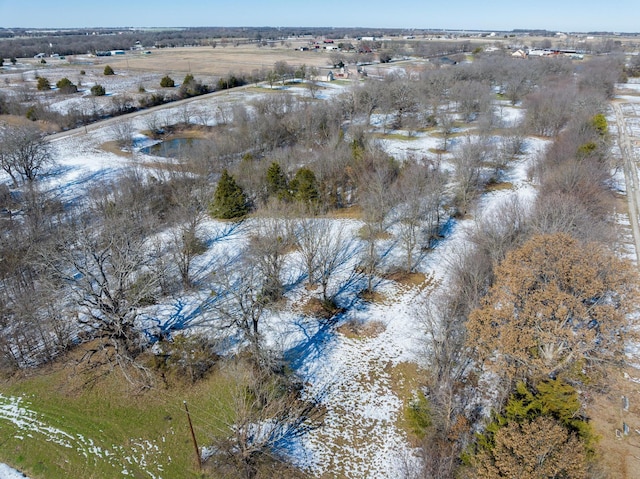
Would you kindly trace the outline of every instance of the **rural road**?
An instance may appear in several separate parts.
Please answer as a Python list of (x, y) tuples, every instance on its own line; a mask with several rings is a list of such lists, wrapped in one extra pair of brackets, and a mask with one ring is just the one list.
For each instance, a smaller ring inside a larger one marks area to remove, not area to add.
[(109, 126), (117, 122), (123, 122), (141, 116), (153, 113), (164, 109), (175, 108), (188, 103), (205, 100), (213, 97), (220, 96), (239, 91), (255, 86), (255, 84), (251, 84), (227, 90), (221, 90), (206, 94), (185, 99), (174, 101), (160, 105), (140, 110), (134, 112), (105, 119), (80, 127), (49, 135), (47, 137), (48, 141), (53, 141), (77, 135), (85, 134), (89, 132)]
[(626, 121), (622, 107), (625, 103), (616, 102), (612, 102), (612, 106), (614, 111), (618, 129), (618, 142), (623, 163), (624, 173), (625, 177), (630, 221), (633, 233), (636, 254), (640, 257), (640, 226), (639, 222), (640, 206), (640, 181), (638, 175), (638, 160), (635, 156), (633, 146), (633, 133)]

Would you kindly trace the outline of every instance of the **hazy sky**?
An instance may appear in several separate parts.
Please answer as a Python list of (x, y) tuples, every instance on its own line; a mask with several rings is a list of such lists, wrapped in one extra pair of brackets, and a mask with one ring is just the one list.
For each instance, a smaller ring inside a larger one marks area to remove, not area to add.
[(636, 0), (540, 0), (536, 1), (476, 0), (354, 0), (281, 0), (277, 1), (259, 0), (113, 0), (105, 1), (83, 0), (0, 0), (0, 27), (34, 27), (43, 28), (136, 26), (307, 26), (419, 28), (506, 30), (522, 28), (537, 28), (555, 31), (613, 31), (640, 32), (640, 2)]

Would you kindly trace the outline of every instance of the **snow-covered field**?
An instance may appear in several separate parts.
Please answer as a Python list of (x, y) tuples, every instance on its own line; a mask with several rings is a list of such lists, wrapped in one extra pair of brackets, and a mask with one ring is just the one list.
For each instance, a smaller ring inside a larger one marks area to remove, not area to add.
[[(389, 281), (381, 281), (378, 289), (384, 300), (373, 303), (361, 302), (349, 288), (340, 294), (337, 301), (351, 306), (336, 324), (328, 324), (306, 317), (293, 307), (276, 313), (265, 320), (271, 346), (281, 348), (306, 383), (305, 395), (322, 397), (327, 411), (324, 427), (316, 430), (292, 447), (292, 457), (296, 463), (313, 474), (327, 473), (350, 478), (399, 478), (406, 466), (418, 460), (399, 424), (404, 406), (394, 383), (393, 369), (405, 363), (420, 365), (429, 338), (416, 320), (418, 306), (427, 293), (447, 281), (447, 266), (452, 255), (464, 247), (466, 229), (473, 219), (452, 223), (447, 236), (423, 259), (418, 269), (430, 279), (428, 286), (402, 286)], [(59, 163), (58, 171), (47, 180), (47, 186), (67, 201), (75, 201), (96, 179), (109, 177), (134, 162), (145, 163), (153, 158), (137, 153), (132, 159), (107, 152), (100, 147), (114, 137), (111, 129), (103, 128), (60, 138), (53, 142)], [(162, 466), (168, 459), (157, 454), (158, 445), (132, 438), (138, 449), (125, 451), (118, 446), (96, 446), (96, 440), (72, 435), (51, 426), (29, 408), (28, 399), (0, 396), (0, 420), (19, 424), (25, 435), (44, 434), (47, 438), (94, 460), (109, 461), (125, 475), (127, 461), (143, 462), (150, 477), (162, 477)], [(535, 195), (535, 188), (527, 179), (527, 170), (547, 144), (545, 140), (527, 139), (525, 154), (512, 163), (504, 180), (513, 186), (484, 194), (477, 209), (477, 216), (491, 215), (506, 201), (515, 196), (526, 205)], [(203, 279), (220, 257), (237, 251), (247, 238), (243, 228), (230, 230), (227, 224), (210, 221), (205, 224), (205, 232), (212, 241), (209, 251), (197, 259), (194, 268)], [(198, 315), (210, 293), (204, 290), (151, 307), (146, 312), (146, 317), (160, 324), (172, 323), (186, 325)], [(434, 156), (429, 150), (437, 149), (443, 140), (427, 135), (405, 140), (395, 138), (382, 140), (388, 152), (397, 158)], [(260, 94), (230, 91), (224, 95), (190, 103), (192, 110), (224, 108)], [(347, 321), (371, 326), (373, 333), (357, 337), (349, 337), (336, 330)], [(515, 124), (522, 116), (522, 109), (500, 104), (499, 116), (505, 125)], [(640, 133), (640, 103), (623, 106), (630, 110), (630, 128)], [(287, 293), (292, 304), (300, 303), (308, 293), (299, 285)], [(23, 476), (0, 464), (0, 478), (12, 479)], [(340, 86), (327, 85), (318, 97), (328, 97), (340, 91)], [(144, 114), (133, 119), (134, 130), (145, 130)], [(179, 119), (181, 109), (168, 107), (161, 114)], [(342, 220), (345, 228), (356, 231), (360, 225), (356, 220)], [(399, 262), (400, 248), (392, 249), (387, 260)], [(293, 87), (291, 92), (308, 95), (305, 89)], [(629, 222), (625, 215), (620, 215), (620, 223)], [(338, 275), (334, 287), (344, 279)]]

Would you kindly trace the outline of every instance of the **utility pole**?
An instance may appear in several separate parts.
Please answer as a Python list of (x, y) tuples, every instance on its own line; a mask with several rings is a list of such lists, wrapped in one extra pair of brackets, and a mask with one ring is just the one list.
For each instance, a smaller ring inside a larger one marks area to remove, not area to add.
[(186, 400), (183, 402), (187, 416), (189, 424), (192, 440), (194, 445), (198, 466), (200, 470), (202, 467), (202, 461), (199, 449), (197, 443), (195, 434), (192, 423), (190, 414), (188, 409)]

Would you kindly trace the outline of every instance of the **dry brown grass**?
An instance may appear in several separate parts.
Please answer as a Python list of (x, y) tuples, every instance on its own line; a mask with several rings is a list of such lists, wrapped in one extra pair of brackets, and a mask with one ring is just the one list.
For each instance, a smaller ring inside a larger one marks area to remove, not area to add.
[(187, 73), (225, 76), (231, 72), (237, 75), (244, 74), (251, 74), (253, 70), (271, 69), (277, 61), (283, 61), (294, 67), (304, 64), (310, 67), (327, 67), (329, 62), (329, 53), (325, 52), (308, 51), (304, 52), (294, 50), (294, 46), (288, 47), (263, 47), (259, 48), (255, 45), (241, 45), (237, 47), (230, 46), (213, 48), (209, 47), (188, 47), (156, 49), (149, 55), (134, 53), (121, 56), (101, 57), (96, 60), (101, 64), (108, 64), (120, 71), (125, 70), (187, 74)]
[(381, 321), (362, 321), (355, 319), (351, 319), (336, 329), (338, 332), (348, 338), (353, 339), (358, 339), (375, 338), (385, 331), (386, 327)]
[(351, 207), (346, 208), (342, 208), (331, 211), (325, 215), (327, 218), (340, 219), (361, 219), (363, 214), (361, 207), (356, 205)]
[(511, 190), (515, 187), (512, 183), (508, 182), (493, 182), (486, 185), (485, 190), (488, 192), (504, 190)]
[[(640, 370), (630, 367), (623, 371), (611, 371), (609, 375), (610, 385), (608, 392), (594, 394), (587, 409), (587, 413), (591, 419), (591, 423), (599, 439), (596, 448), (599, 460), (610, 479), (635, 479), (640, 478), (640, 389)], [(629, 400), (629, 410), (625, 411), (623, 407), (622, 396), (626, 396)], [(629, 426), (630, 432), (626, 437), (623, 433), (623, 422)]]
[(396, 271), (384, 275), (384, 278), (394, 281), (403, 285), (410, 286), (420, 286), (424, 284), (427, 280), (427, 276), (423, 273), (419, 272), (415, 272), (409, 273), (405, 271)]
[(329, 319), (343, 311), (342, 309), (329, 302), (325, 302), (316, 297), (312, 297), (301, 305), (300, 310), (304, 315), (317, 318), (325, 319)]
[(23, 116), (4, 114), (0, 115), (0, 124), (4, 124), (12, 126), (37, 125), (42, 131), (48, 133), (52, 133), (60, 131), (59, 127), (48, 122), (42, 121), (32, 121)]
[[(402, 402), (405, 408), (414, 399), (414, 395), (424, 379), (425, 372), (417, 364), (408, 362), (404, 362), (394, 365), (390, 363), (384, 368), (391, 378), (391, 387), (393, 391)], [(405, 432), (410, 443), (416, 447), (419, 445), (420, 440), (415, 434), (405, 414), (399, 414), (397, 420), (397, 427)]]
[(112, 153), (119, 156), (127, 158), (132, 158), (131, 152), (123, 151), (118, 145), (117, 141), (109, 141), (102, 144), (100, 148), (106, 152)]
[(376, 291), (372, 291), (364, 290), (359, 295), (360, 298), (370, 303), (374, 303), (383, 304), (388, 302), (389, 298), (384, 294), (380, 292)]

